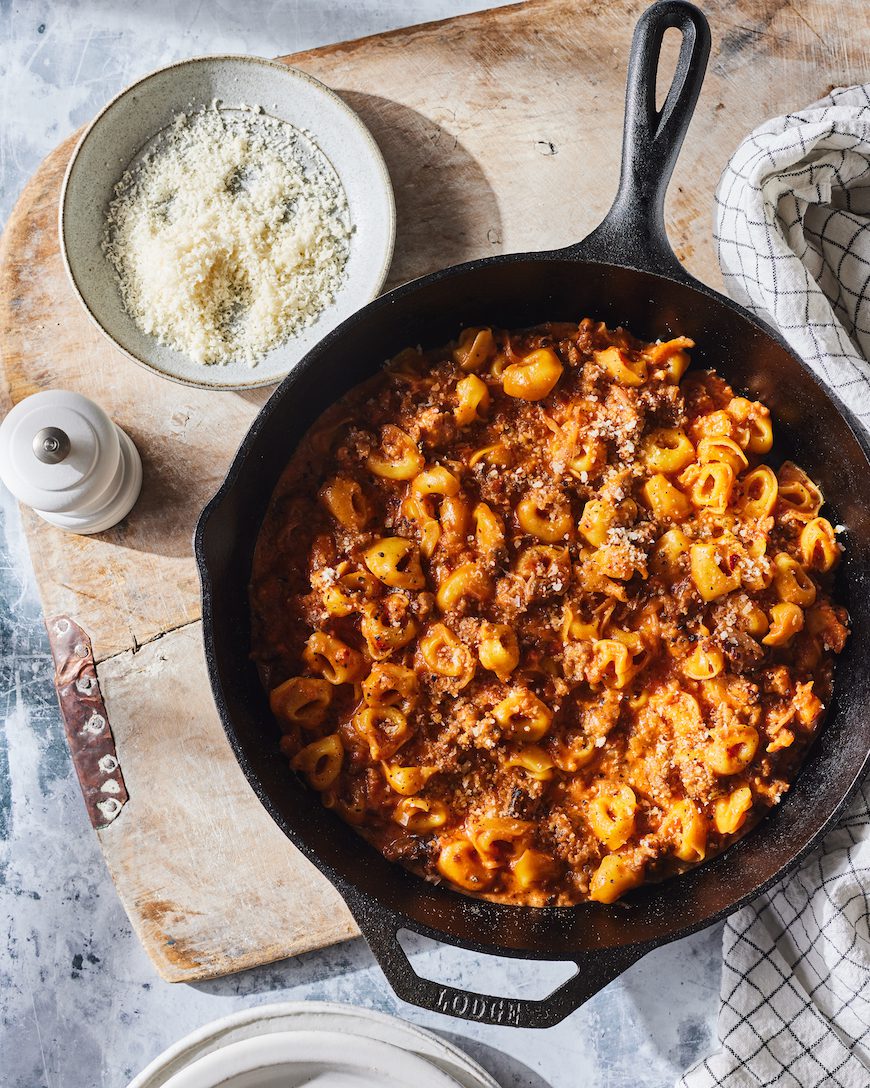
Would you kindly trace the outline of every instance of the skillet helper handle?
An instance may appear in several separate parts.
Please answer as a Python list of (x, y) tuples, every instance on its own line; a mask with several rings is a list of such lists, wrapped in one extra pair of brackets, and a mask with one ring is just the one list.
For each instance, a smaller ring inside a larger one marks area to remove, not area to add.
[(648, 948), (617, 948), (589, 954), (588, 958), (566, 957), (565, 962), (574, 962), (578, 971), (545, 998), (533, 999), (486, 995), (424, 978), (417, 974), (398, 939), (399, 925), (388, 916), (374, 917), (370, 914), (357, 920), (374, 955), (396, 995), (405, 1002), (428, 1010), (479, 1023), (524, 1028), (549, 1028), (559, 1023), (612, 981), (647, 952)]
[[(692, 282), (668, 243), (664, 222), (664, 204), (666, 191), (701, 89), (710, 52), (711, 39), (708, 21), (698, 8), (684, 0), (659, 0), (643, 13), (634, 32), (628, 70), (620, 181), (616, 198), (601, 224), (585, 239), (565, 251), (568, 256), (583, 260), (594, 260), (672, 276)], [(677, 28), (683, 36), (673, 81), (661, 109), (656, 109), (656, 79), (664, 33), (668, 29)]]

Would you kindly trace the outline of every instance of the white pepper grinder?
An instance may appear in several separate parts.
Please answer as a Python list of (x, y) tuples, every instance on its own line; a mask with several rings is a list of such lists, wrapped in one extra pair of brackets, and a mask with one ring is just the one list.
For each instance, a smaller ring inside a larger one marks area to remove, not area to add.
[(80, 394), (61, 390), (48, 390), (26, 397), (11, 410), (0, 425), (0, 477), (13, 495), (50, 523), (75, 534), (94, 534), (108, 529), (125, 517), (139, 497), (142, 481), (141, 459), (130, 437), (96, 404)]

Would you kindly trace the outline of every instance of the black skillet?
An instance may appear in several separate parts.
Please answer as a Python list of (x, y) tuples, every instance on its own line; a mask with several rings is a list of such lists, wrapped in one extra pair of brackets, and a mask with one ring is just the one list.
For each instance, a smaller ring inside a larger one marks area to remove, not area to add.
[[(840, 812), (867, 768), (870, 745), (868, 635), (870, 631), (870, 449), (848, 411), (768, 327), (685, 272), (668, 245), (663, 220), (664, 193), (701, 88), (710, 46), (708, 22), (696, 8), (680, 0), (664, 0), (645, 11), (635, 31), (628, 75), (622, 171), (618, 195), (603, 223), (585, 240), (564, 250), (488, 258), (441, 271), (400, 287), (373, 302), (332, 332), (298, 364), (263, 408), (245, 438), (223, 485), (202, 514), (194, 539), (202, 583), (205, 649), (214, 695), (227, 735), (252, 788), (281, 829), (340, 891), (398, 996), (415, 1005), (482, 1022), (530, 1027), (554, 1025), (653, 948), (703, 928), (751, 899), (804, 857)], [(835, 699), (824, 727), (790, 793), (760, 826), (720, 856), (680, 877), (638, 889), (614, 906), (586, 904), (570, 909), (513, 907), (480, 901), (425, 882), (385, 859), (320, 804), (319, 798), (300, 783), (278, 752), (276, 730), (249, 654), (248, 586), (254, 543), (273, 488), (302, 434), (327, 406), (409, 343), (435, 346), (450, 340), (463, 325), (523, 326), (550, 320), (575, 320), (588, 314), (649, 340), (683, 334), (695, 338), (694, 366), (714, 366), (735, 388), (770, 405), (778, 438), (776, 456), (795, 458), (823, 487), (832, 520), (848, 526), (847, 555), (839, 577), (839, 595), (850, 609), (854, 633), (838, 667)], [(574, 961), (577, 973), (543, 1000), (485, 996), (418, 977), (397, 941), (402, 928), (483, 953), (529, 959)], [(661, 111), (655, 108), (655, 81), (663, 33), (673, 26), (683, 34), (674, 80)]]

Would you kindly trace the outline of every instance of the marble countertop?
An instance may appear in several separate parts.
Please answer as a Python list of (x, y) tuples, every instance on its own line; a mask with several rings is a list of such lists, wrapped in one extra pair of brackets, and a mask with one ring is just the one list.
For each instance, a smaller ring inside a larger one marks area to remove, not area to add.
[[(688, 1065), (713, 1049), (720, 966), (721, 926), (651, 953), (557, 1027), (545, 1033), (486, 1027), (425, 1013), (395, 999), (362, 940), (209, 983), (171, 986), (159, 979), (134, 935), (105, 868), (70, 762), (54, 696), (50, 655), (17, 508), (0, 486), (0, 718), (0, 960), (0, 1088), (120, 1088), (172, 1041), (218, 1016), (273, 1000), (337, 1000), (390, 1012), (441, 1032), (467, 1049), (507, 1088), (665, 1088)], [(481, 7), (473, 0), (260, 0), (242, 5), (225, 0), (40, 0), (16, 3), (0, 3), (4, 55), (0, 71), (0, 217), (5, 221), (23, 184), (46, 154), (133, 78), (184, 55), (229, 51), (275, 55)], [(413, 955), (416, 968), (449, 981), (483, 988), (497, 977), (502, 992), (541, 997), (561, 979), (554, 966), (500, 961), (497, 973), (479, 957), (421, 943)]]

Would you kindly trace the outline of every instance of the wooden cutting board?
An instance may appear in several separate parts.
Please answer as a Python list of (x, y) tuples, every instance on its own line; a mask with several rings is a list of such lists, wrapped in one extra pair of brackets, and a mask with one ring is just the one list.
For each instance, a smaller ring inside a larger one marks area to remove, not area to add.
[[(94, 538), (67, 535), (23, 510), (25, 532), (56, 651), (66, 722), (101, 847), (131, 921), (162, 977), (175, 981), (214, 977), (339, 941), (357, 933), (351, 917), (329, 884), (297, 853), (262, 810), (236, 764), (211, 701), (201, 643), (200, 602), (190, 537), (199, 511), (218, 486), (236, 448), (267, 394), (198, 391), (162, 380), (124, 359), (90, 324), (67, 284), (58, 251), (56, 220), (59, 186), (76, 137), (71, 137), (45, 160), (22, 194), (0, 244), (0, 322), (6, 379), (0, 391), (3, 409), (45, 387), (78, 390), (97, 400), (132, 437), (143, 456), (145, 481), (140, 502), (123, 524)], [(626, 64), (633, 24), (645, 5), (641, 0), (581, 3), (576, 0), (534, 1), (283, 58), (333, 86), (369, 126), (388, 163), (397, 198), (398, 239), (390, 286), (449, 263), (500, 252), (555, 247), (580, 239), (598, 222), (612, 199), (617, 179)], [(837, 86), (863, 81), (870, 70), (870, 24), (862, 7), (833, 0), (706, 0), (715, 42), (707, 81), (670, 192), (667, 224), (676, 251), (696, 277), (719, 285), (711, 237), (712, 193), (730, 152), (751, 128), (768, 117), (802, 107)], [(55, 616), (69, 616), (91, 638), (96, 677), (84, 638)], [(119, 764), (101, 762), (112, 743)]]

